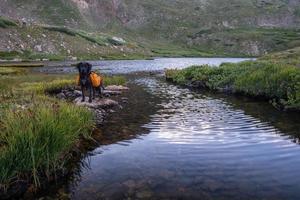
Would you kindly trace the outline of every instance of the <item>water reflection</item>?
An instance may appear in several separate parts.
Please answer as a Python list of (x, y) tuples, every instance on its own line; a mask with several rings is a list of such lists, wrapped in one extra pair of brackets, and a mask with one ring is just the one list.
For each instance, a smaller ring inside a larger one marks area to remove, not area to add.
[[(102, 130), (107, 137), (122, 141), (115, 144), (101, 146), (94, 151), (95, 154), (90, 157), (90, 169), (84, 169), (81, 174), (81, 179), (78, 184), (70, 187), (72, 199), (181, 199), (299, 199), (300, 195), (300, 155), (300, 146), (294, 143), (292, 138), (299, 134), (299, 119), (292, 115), (283, 114), (264, 104), (255, 103), (248, 99), (238, 100), (234, 97), (195, 92), (172, 85), (153, 77), (131, 78), (135, 88), (129, 96), (131, 103), (121, 112), (112, 116)], [(281, 124), (288, 123), (287, 127)], [(140, 135), (138, 133), (149, 133)]]

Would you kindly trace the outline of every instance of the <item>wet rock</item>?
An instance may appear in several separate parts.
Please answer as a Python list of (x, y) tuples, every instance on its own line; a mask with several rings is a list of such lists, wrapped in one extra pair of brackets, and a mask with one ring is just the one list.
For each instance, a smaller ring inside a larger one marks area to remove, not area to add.
[(101, 109), (97, 109), (92, 111), (94, 112), (97, 125), (101, 125), (104, 121), (104, 119), (107, 113), (106, 114), (105, 110)]
[(85, 102), (81, 102), (82, 98), (80, 97), (79, 97), (74, 100), (74, 103), (79, 106), (83, 106), (96, 109), (100, 108), (103, 109), (112, 108), (116, 106), (118, 106), (118, 102), (115, 101), (107, 98), (97, 99), (93, 100), (93, 102), (89, 103), (89, 97), (86, 97)]
[(118, 91), (129, 90), (129, 88), (124, 86), (118, 85), (109, 85), (111, 86), (107, 86), (105, 89), (109, 91)]
[(121, 99), (123, 104), (124, 102), (125, 104), (128, 103), (128, 98), (123, 98)]

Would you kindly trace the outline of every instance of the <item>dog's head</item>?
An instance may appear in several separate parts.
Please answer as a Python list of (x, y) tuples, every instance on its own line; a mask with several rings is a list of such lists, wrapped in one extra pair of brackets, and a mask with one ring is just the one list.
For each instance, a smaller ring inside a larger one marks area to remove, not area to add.
[(89, 63), (85, 62), (82, 62), (78, 63), (76, 67), (77, 67), (79, 74), (80, 78), (80, 82), (83, 86), (84, 85), (88, 82), (90, 73), (91, 73), (92, 67), (93, 66)]

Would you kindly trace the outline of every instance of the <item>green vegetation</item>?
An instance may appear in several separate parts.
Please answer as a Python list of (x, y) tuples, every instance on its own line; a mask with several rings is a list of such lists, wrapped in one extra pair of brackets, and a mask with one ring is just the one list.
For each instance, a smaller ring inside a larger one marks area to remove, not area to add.
[(284, 51), (273, 53), (266, 55), (260, 58), (258, 60), (265, 61), (276, 63), (286, 64), (290, 65), (297, 66), (299, 67), (300, 61), (300, 47), (298, 47)]
[[(1, 52), (0, 50), (0, 58), (3, 59), (7, 60), (20, 59), (23, 61), (32, 61), (46, 59), (52, 61), (56, 61), (63, 60), (65, 57), (62, 55), (50, 54), (44, 53), (40, 53), (34, 52), (30, 50), (26, 50), (24, 51), (17, 51)], [(0, 66), (5, 65), (0, 63)]]
[(282, 64), (263, 61), (249, 61), (236, 64), (227, 63), (223, 64), (219, 67), (201, 66), (195, 66), (182, 70), (166, 70), (166, 78), (179, 84), (190, 84), (209, 89), (214, 90), (245, 94), (250, 96), (267, 98), (273, 101), (274, 105), (278, 106), (282, 106), (286, 109), (300, 109), (300, 68)]
[[(19, 68), (34, 67), (43, 67), (44, 65), (43, 63), (37, 62), (4, 62), (2, 63), (1, 61), (0, 66), (1, 69), (2, 67), (2, 70), (6, 70), (7, 68)], [(16, 70), (18, 69), (14, 69)]]
[[(72, 159), (71, 153), (78, 144), (81, 139), (89, 139), (90, 135), (95, 123), (93, 118), (93, 114), (87, 109), (83, 107), (79, 107), (65, 101), (61, 101), (46, 94), (65, 88), (75, 87), (75, 74), (67, 75), (55, 75), (36, 73), (32, 73), (28, 69), (18, 68), (12, 68), (0, 67), (0, 150), (0, 190), (6, 190), (15, 184), (24, 182), (34, 185), (37, 189), (47, 180), (49, 181), (54, 180), (56, 175), (63, 173), (67, 166), (69, 160)], [(115, 84), (120, 85), (126, 83), (124, 77), (118, 76), (105, 77), (105, 85)]]
[(104, 76), (104, 82), (105, 86), (110, 85), (124, 85), (126, 83), (126, 79), (122, 76)]
[(83, 135), (84, 139), (89, 137), (94, 123), (91, 114), (88, 110), (65, 103), (43, 103), (39, 101), (21, 110), (5, 110), (1, 118), (1, 126), (0, 142), (1, 146), (0, 161), (0, 186), (6, 188), (12, 183), (24, 180), (33, 180), (34, 186), (39, 187), (41, 182), (40, 177), (46, 177), (49, 179), (54, 176), (56, 172), (63, 170), (68, 158), (68, 153)]
[(3, 75), (16, 75), (25, 73), (26, 71), (27, 70), (23, 69), (12, 67), (0, 67), (0, 76)]
[(45, 26), (47, 27), (42, 27), (47, 30), (59, 32), (72, 36), (76, 36), (77, 34), (77, 32), (76, 31), (66, 27), (54, 26)]
[(5, 18), (1, 16), (0, 17), (0, 28), (7, 28), (11, 26), (17, 26), (17, 24), (13, 21)]
[(83, 38), (90, 42), (95, 43), (101, 46), (111, 45), (115, 45), (119, 46), (120, 45), (125, 45), (113, 39), (112, 38), (112, 37), (104, 35), (91, 34), (81, 30), (76, 30), (65, 27), (53, 26), (47, 26), (43, 27), (43, 28), (50, 31), (54, 31), (66, 34), (72, 36), (78, 36)]

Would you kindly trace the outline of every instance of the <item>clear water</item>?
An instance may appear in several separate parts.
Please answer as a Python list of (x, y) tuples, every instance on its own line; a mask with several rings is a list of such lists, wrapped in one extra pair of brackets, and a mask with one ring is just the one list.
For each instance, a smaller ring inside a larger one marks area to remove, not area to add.
[[(128, 75), (130, 91), (124, 95), (129, 99), (128, 104), (121, 110), (109, 117), (103, 127), (95, 134), (100, 144), (84, 158), (78, 172), (66, 182), (54, 190), (48, 191), (47, 195), (58, 197), (66, 195), (71, 199), (195, 199), (254, 200), (258, 199), (271, 200), (295, 200), (300, 199), (300, 148), (299, 144), (300, 130), (300, 113), (286, 113), (278, 111), (266, 102), (258, 102), (252, 99), (217, 94), (201, 91), (194, 91), (167, 83), (160, 76), (138, 75)], [(132, 61), (117, 61), (127, 63)]]
[[(114, 115), (102, 129), (103, 135), (113, 135), (123, 139), (115, 144), (101, 146), (93, 151), (92, 155), (85, 160), (89, 167), (83, 169), (80, 175), (80, 181), (68, 187), (72, 199), (216, 199), (300, 199), (300, 147), (297, 141), (299, 135), (300, 125), (299, 114), (291, 115), (281, 114), (267, 104), (254, 102), (250, 100), (241, 100), (231, 97), (213, 95), (181, 88), (167, 83), (156, 78), (145, 77), (132, 80), (132, 88), (136, 91), (128, 95), (131, 103), (120, 113)], [(139, 135), (133, 139), (127, 139), (132, 135)], [(286, 126), (280, 123), (287, 122)]]

